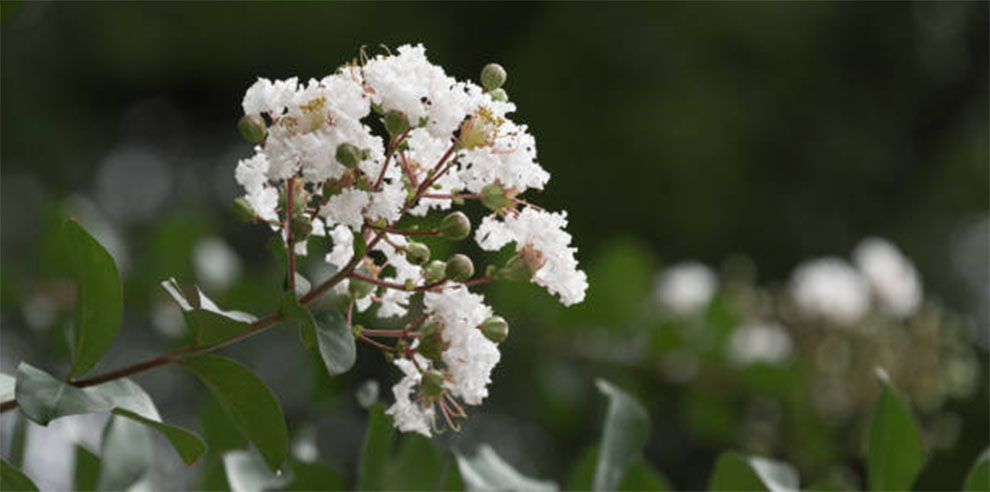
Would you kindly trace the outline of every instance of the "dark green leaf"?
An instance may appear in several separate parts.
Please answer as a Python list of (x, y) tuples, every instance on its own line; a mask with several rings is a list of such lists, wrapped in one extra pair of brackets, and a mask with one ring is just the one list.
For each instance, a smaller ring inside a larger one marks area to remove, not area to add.
[(315, 317), (317, 338), (320, 354), (329, 374), (333, 376), (345, 373), (352, 368), (356, 360), (356, 347), (354, 337), (343, 315), (335, 310), (327, 310), (316, 313)]
[(968, 492), (986, 491), (990, 490), (990, 448), (986, 448), (977, 459), (966, 478), (964, 490)]
[(415, 433), (403, 434), (397, 454), (388, 465), (385, 475), (383, 485), (384, 490), (407, 491), (432, 491), (440, 488), (443, 468), (443, 458), (430, 439)]
[(77, 287), (77, 295), (73, 333), (73, 354), (70, 375), (76, 377), (85, 373), (97, 363), (110, 346), (120, 326), (123, 310), (123, 298), (120, 278), (113, 258), (93, 237), (74, 220), (68, 220), (63, 229), (63, 241), (71, 264)]
[(665, 492), (674, 490), (667, 478), (643, 459), (641, 458), (631, 466), (619, 486), (620, 491), (636, 492), (637, 491), (661, 491)]
[(792, 491), (797, 491), (799, 486), (799, 478), (797, 472), (788, 464), (759, 457), (742, 455), (734, 452), (726, 452), (719, 456), (710, 483), (710, 491), (738, 491), (742, 490), (779, 492)]
[(247, 368), (229, 359), (211, 355), (202, 355), (184, 360), (182, 364), (193, 372), (207, 387), (224, 408), (235, 425), (258, 449), (271, 469), (279, 470), (288, 453), (289, 438), (282, 409), (275, 397), (263, 382)]
[(880, 373), (880, 378), (883, 384), (882, 394), (874, 409), (874, 413), (869, 430), (868, 447), (866, 460), (869, 489), (874, 491), (889, 490), (906, 490), (911, 487), (922, 465), (922, 446), (918, 430), (906, 405), (894, 392), (885, 374)]
[(38, 491), (37, 486), (23, 473), (4, 459), (0, 459), (0, 489), (7, 491)]
[(534, 479), (521, 474), (499, 456), (493, 449), (486, 445), (481, 445), (474, 456), (469, 458), (458, 453), (457, 458), (460, 475), (467, 490), (472, 491), (552, 491), (558, 490), (557, 485), (550, 481), (543, 481)]
[(95, 491), (101, 465), (99, 457), (80, 445), (76, 445), (75, 454), (75, 470), (74, 474), (75, 484), (75, 490), (78, 492), (88, 492)]
[(609, 404), (604, 426), (599, 455), (592, 484), (592, 490), (614, 490), (618, 487), (623, 475), (648, 441), (650, 430), (649, 416), (644, 408), (633, 398), (617, 387), (606, 381), (600, 379), (595, 382), (599, 390), (609, 398)]
[(97, 482), (97, 490), (126, 490), (143, 478), (151, 466), (153, 458), (153, 445), (150, 433), (146, 427), (134, 421), (124, 418), (112, 417), (108, 422), (103, 435), (101, 453), (102, 457), (99, 478)]
[(113, 410), (114, 414), (128, 418), (144, 424), (154, 428), (160, 432), (167, 438), (181, 458), (188, 465), (192, 465), (206, 450), (206, 446), (202, 439), (194, 433), (180, 427), (147, 418), (128, 410), (118, 408)]
[(290, 491), (307, 492), (317, 490), (347, 490), (344, 478), (339, 472), (321, 463), (316, 463), (294, 462), (292, 465), (292, 481), (286, 486), (285, 490)]
[(304, 346), (308, 349), (317, 343), (316, 324), (314, 317), (310, 311), (298, 303), (295, 292), (286, 292), (283, 296), (279, 308), (279, 314), (283, 320), (294, 324), (298, 326), (300, 338), (303, 342)]
[(170, 278), (161, 284), (181, 308), (187, 324), (196, 334), (196, 346), (210, 346), (226, 341), (251, 330), (252, 324), (258, 319), (250, 314), (238, 311), (223, 311), (208, 297), (197, 289), (188, 296), (184, 295), (181, 288), (175, 280)]
[(598, 450), (597, 446), (592, 446), (585, 449), (572, 467), (569, 479), (567, 490), (574, 491), (587, 491), (591, 489), (591, 485), (598, 456)]
[(18, 367), (15, 393), (17, 401), (22, 413), (34, 422), (44, 425), (54, 419), (68, 415), (109, 411), (112, 407), (111, 403), (97, 394), (90, 393), (60, 381), (48, 374), (22, 361)]
[(17, 467), (22, 466), (26, 443), (27, 425), (28, 419), (23, 416), (24, 415), (19, 413), (14, 415), (15, 421), (12, 435), (10, 438), (10, 447), (8, 457), (10, 463)]
[(357, 490), (381, 490), (383, 485), (383, 474), (392, 449), (394, 429), (381, 403), (377, 403), (370, 406), (368, 423), (363, 446), (360, 456), (357, 485)]

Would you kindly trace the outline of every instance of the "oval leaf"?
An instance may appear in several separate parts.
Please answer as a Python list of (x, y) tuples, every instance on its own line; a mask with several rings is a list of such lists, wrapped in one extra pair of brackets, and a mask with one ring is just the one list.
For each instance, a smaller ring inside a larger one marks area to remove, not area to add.
[(96, 490), (97, 482), (101, 465), (99, 457), (84, 447), (77, 444), (75, 447), (75, 461), (74, 482), (76, 491), (92, 491)]
[(874, 491), (889, 490), (909, 490), (921, 468), (923, 459), (921, 442), (918, 431), (907, 407), (894, 392), (886, 378), (882, 376), (883, 391), (875, 407), (869, 431), (866, 462), (869, 489)]
[(343, 315), (334, 309), (320, 312), (315, 315), (317, 340), (320, 354), (329, 374), (333, 376), (345, 373), (354, 366), (356, 359), (356, 347), (354, 337)]
[(120, 277), (113, 258), (91, 235), (74, 220), (68, 220), (63, 229), (63, 239), (77, 285), (77, 296), (73, 332), (73, 352), (70, 376), (75, 377), (83, 375), (97, 363), (110, 346), (120, 326), (123, 310), (123, 297)]
[(710, 490), (715, 491), (737, 491), (742, 490), (780, 492), (798, 491), (799, 487), (799, 478), (797, 472), (789, 464), (754, 456), (746, 456), (733, 452), (728, 452), (721, 454), (715, 465), (715, 469), (711, 479)]
[(303, 342), (304, 346), (308, 349), (317, 343), (316, 322), (314, 317), (310, 311), (298, 303), (295, 292), (286, 292), (282, 298), (279, 308), (279, 315), (283, 320), (298, 325), (300, 338)]
[(222, 357), (210, 355), (202, 355), (184, 360), (182, 364), (189, 369), (203, 382), (218, 401), (244, 436), (253, 442), (272, 470), (278, 470), (288, 455), (289, 441), (284, 415), (278, 401), (265, 384), (248, 369), (236, 362)]
[(0, 484), (2, 484), (2, 490), (7, 491), (30, 491), (34, 492), (38, 491), (37, 486), (22, 472), (4, 459), (0, 458)]
[(965, 483), (964, 490), (968, 492), (985, 491), (990, 490), (990, 448), (987, 448), (977, 459), (967, 476)]
[(610, 400), (605, 420), (600, 450), (591, 489), (597, 491), (616, 490), (625, 472), (636, 458), (649, 439), (650, 429), (649, 416), (640, 403), (623, 391), (609, 382), (600, 379), (596, 381), (597, 388)]
[(466, 490), (473, 491), (555, 491), (559, 488), (554, 482), (538, 480), (523, 475), (506, 462), (490, 447), (482, 444), (475, 455), (470, 458), (457, 454), (458, 468)]
[(214, 345), (226, 341), (251, 330), (252, 324), (258, 319), (251, 314), (238, 311), (226, 311), (221, 309), (207, 296), (196, 287), (195, 293), (190, 292), (188, 297), (184, 295), (181, 288), (173, 277), (162, 282), (162, 286), (182, 309), (186, 323), (196, 335), (196, 345), (203, 347)]
[(111, 410), (112, 404), (100, 395), (88, 392), (60, 381), (45, 372), (21, 361), (18, 367), (15, 389), (16, 399), (23, 414), (36, 423), (46, 425), (52, 420), (63, 416), (95, 412), (102, 412)]
[(381, 403), (374, 403), (369, 410), (369, 417), (363, 446), (360, 457), (357, 486), (357, 490), (381, 490), (383, 485), (383, 476), (388, 458), (392, 450), (394, 429)]
[(150, 433), (146, 427), (128, 419), (113, 417), (108, 422), (102, 437), (100, 470), (97, 485), (97, 490), (126, 490), (139, 481), (151, 467), (153, 456), (153, 445)]

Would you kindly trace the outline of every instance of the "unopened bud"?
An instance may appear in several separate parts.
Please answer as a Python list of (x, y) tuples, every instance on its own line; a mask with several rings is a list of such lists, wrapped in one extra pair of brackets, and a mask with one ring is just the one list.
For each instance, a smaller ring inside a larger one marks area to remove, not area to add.
[(417, 349), (420, 355), (430, 360), (437, 361), (441, 360), (443, 353), (449, 345), (448, 343), (443, 340), (442, 333), (442, 325), (435, 322), (431, 322), (423, 327), (420, 331), (419, 342)]
[(512, 203), (508, 197), (505, 189), (498, 184), (493, 183), (483, 187), (481, 191), (481, 203), (492, 211), (497, 211), (509, 207)]
[(406, 259), (411, 263), (415, 265), (421, 265), (427, 262), (431, 253), (429, 248), (425, 244), (417, 242), (411, 242), (406, 248)]
[(462, 254), (456, 254), (447, 261), (445, 272), (445, 276), (450, 279), (456, 282), (463, 282), (471, 278), (474, 274), (474, 265), (470, 258)]
[(256, 211), (247, 199), (243, 197), (238, 197), (233, 201), (232, 208), (232, 213), (235, 219), (244, 223), (249, 223), (255, 221), (257, 217)]
[(396, 110), (392, 110), (387, 112), (384, 118), (384, 124), (389, 134), (392, 138), (396, 138), (411, 128), (408, 118), (403, 112)]
[(463, 240), (470, 234), (471, 226), (469, 219), (464, 213), (458, 211), (451, 213), (442, 219), (438, 228), (440, 235), (445, 238), (453, 240)]
[(531, 280), (536, 271), (540, 269), (545, 263), (545, 259), (541, 251), (535, 249), (527, 245), (518, 253), (509, 259), (503, 268), (497, 272), (496, 277), (500, 279), (519, 281), (527, 281)]
[(356, 168), (361, 161), (365, 159), (365, 153), (355, 145), (348, 143), (343, 143), (338, 146), (335, 153), (336, 160), (342, 165), (350, 169)]
[(259, 143), (265, 140), (267, 133), (267, 128), (264, 119), (258, 114), (244, 115), (237, 123), (238, 131), (245, 140), (251, 143)]
[(424, 373), (421, 381), (420, 388), (421, 395), (428, 401), (435, 401), (442, 398), (444, 390), (444, 378), (439, 372), (431, 370)]
[(428, 281), (438, 281), (445, 276), (446, 264), (445, 262), (438, 260), (434, 260), (429, 263), (425, 269), (425, 275)]
[(297, 242), (305, 240), (309, 237), (312, 231), (312, 223), (309, 218), (302, 214), (292, 217), (290, 224), (290, 228), (293, 237), (293, 241)]
[(500, 343), (506, 339), (508, 335), (508, 325), (504, 318), (500, 316), (492, 316), (485, 320), (481, 325), (481, 330), (484, 336), (496, 344)]
[(483, 67), (480, 78), (481, 84), (487, 91), (493, 91), (501, 87), (506, 82), (507, 74), (504, 68), (498, 64), (494, 63), (490, 63)]
[(504, 102), (508, 102), (508, 96), (505, 90), (500, 88), (490, 92), (491, 98), (495, 101)]
[[(355, 299), (360, 299), (365, 297), (373, 291), (374, 287), (373, 283), (361, 279), (351, 278), (349, 284), (348, 289), (351, 296)], [(357, 268), (356, 272), (368, 276), (372, 273), (366, 268)]]

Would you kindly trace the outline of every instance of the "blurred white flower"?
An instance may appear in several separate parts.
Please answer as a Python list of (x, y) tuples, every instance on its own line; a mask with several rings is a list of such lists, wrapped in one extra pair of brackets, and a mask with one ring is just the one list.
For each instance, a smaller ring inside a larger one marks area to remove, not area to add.
[(870, 308), (870, 297), (869, 284), (857, 270), (844, 260), (836, 257), (825, 257), (807, 261), (798, 266), (792, 274), (789, 287), (791, 296), (805, 316), (822, 318), (839, 325), (850, 325), (861, 319)]
[(680, 263), (669, 267), (658, 275), (654, 295), (660, 305), (680, 316), (686, 316), (700, 311), (710, 303), (718, 287), (718, 277), (709, 267), (694, 261)]
[(882, 309), (889, 314), (899, 317), (909, 316), (918, 310), (922, 297), (922, 288), (919, 276), (913, 264), (891, 243), (881, 238), (871, 237), (861, 241), (854, 251), (853, 256), (856, 265), (870, 283)]
[(759, 363), (774, 364), (779, 364), (787, 360), (792, 353), (793, 347), (793, 341), (786, 329), (777, 323), (769, 322), (754, 322), (739, 326), (733, 332), (729, 341), (729, 359), (740, 365), (747, 365)]
[(224, 290), (234, 281), (241, 271), (241, 260), (235, 251), (222, 239), (216, 236), (211, 236), (198, 241), (194, 247), (193, 255), (195, 272), (198, 279), (208, 290)]

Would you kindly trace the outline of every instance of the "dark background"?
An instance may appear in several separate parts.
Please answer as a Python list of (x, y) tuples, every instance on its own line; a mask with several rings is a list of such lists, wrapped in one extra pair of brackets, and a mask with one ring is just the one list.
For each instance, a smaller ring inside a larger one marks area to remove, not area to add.
[[(243, 91), (257, 78), (320, 77), (357, 54), (359, 47), (423, 42), (431, 59), (459, 79), (474, 78), (483, 64), (496, 60), (509, 70), (507, 90), (538, 142), (540, 162), (553, 176), (547, 190), (533, 198), (548, 209), (566, 209), (583, 266), (618, 242), (648, 256), (652, 265), (694, 257), (714, 265), (737, 252), (753, 259), (764, 282), (781, 282), (800, 259), (825, 254), (845, 256), (862, 236), (887, 236), (917, 263), (928, 293), (966, 315), (968, 326), (985, 342), (987, 330), (988, 84), (988, 3), (526, 3), (473, 4), (335, 3), (4, 3), (0, 4), (2, 212), (2, 315), (5, 343), (2, 370), (9, 373), (20, 358), (55, 358), (59, 350), (36, 347), (55, 340), (24, 329), (21, 301), (60, 272), (49, 243), (53, 221), (66, 202), (85, 197), (118, 233), (126, 251), (127, 315), (117, 361), (130, 361), (165, 345), (146, 326), (157, 282), (168, 276), (192, 277), (189, 250), (195, 239), (213, 233), (226, 239), (243, 259), (247, 279), (217, 298), (260, 315), (273, 305), (278, 277), (262, 231), (234, 223), (226, 212), (237, 190), (232, 173), (238, 159), (251, 153), (235, 132)], [(681, 487), (702, 487), (714, 450), (687, 441), (653, 451), (653, 462)], [(551, 428), (536, 456), (567, 454), (569, 445), (595, 438), (597, 411), (583, 426)], [(522, 419), (528, 409), (524, 384), (520, 391), (494, 399), (491, 410)], [(544, 476), (565, 477), (569, 455), (529, 469)], [(526, 355), (507, 355), (499, 371), (520, 375)], [(933, 484), (957, 483), (961, 465), (929, 480)], [(986, 444), (985, 433), (967, 452)], [(241, 285), (273, 281), (267, 288)], [(681, 457), (677, 449), (700, 449)], [(372, 373), (387, 374), (377, 362)]]

